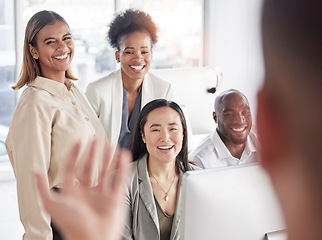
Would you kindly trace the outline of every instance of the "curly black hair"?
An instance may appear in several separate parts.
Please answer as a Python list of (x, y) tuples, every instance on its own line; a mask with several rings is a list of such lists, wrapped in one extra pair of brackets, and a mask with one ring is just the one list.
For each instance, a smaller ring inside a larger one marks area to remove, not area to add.
[(151, 38), (152, 44), (153, 46), (157, 41), (157, 33), (158, 29), (156, 24), (153, 21), (150, 15), (140, 10), (129, 9), (116, 15), (116, 17), (112, 21), (109, 26), (109, 30), (107, 34), (107, 38), (110, 44), (113, 48), (117, 48), (119, 50), (120, 39), (125, 35), (129, 34), (134, 32), (141, 31), (145, 32), (149, 34)]

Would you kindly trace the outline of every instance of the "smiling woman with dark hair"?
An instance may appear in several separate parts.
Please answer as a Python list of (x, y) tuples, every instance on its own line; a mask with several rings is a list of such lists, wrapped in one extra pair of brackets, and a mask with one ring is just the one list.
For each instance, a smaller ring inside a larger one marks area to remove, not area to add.
[(153, 21), (150, 15), (142, 11), (129, 9), (119, 15), (110, 23), (110, 27), (108, 33), (108, 40), (111, 46), (116, 49), (120, 50), (121, 38), (125, 35), (138, 31), (141, 31), (147, 33), (151, 39), (152, 47), (157, 43), (157, 30), (158, 30), (156, 25)]
[(181, 181), (183, 173), (189, 170), (196, 168), (188, 163), (187, 154), (187, 127), (185, 118), (181, 109), (176, 103), (162, 99), (158, 99), (150, 102), (143, 108), (138, 118), (133, 137), (132, 151), (133, 157), (132, 169), (127, 191), (126, 205), (127, 205), (128, 218), (124, 235), (124, 239), (138, 239), (142, 240), (159, 239), (180, 239), (180, 226), (181, 214), (180, 210), (181, 202)]
[(124, 148), (130, 149), (132, 133), (140, 111), (145, 104), (154, 99), (164, 98), (172, 101), (173, 95), (170, 83), (162, 80), (149, 72), (151, 62), (153, 53), (152, 49), (157, 40), (157, 28), (150, 15), (142, 11), (130, 9), (117, 15), (109, 25), (108, 40), (113, 48), (115, 48), (115, 57), (117, 62), (120, 63), (120, 69), (88, 85), (86, 94), (93, 108), (103, 125), (105, 129), (109, 142), (114, 145), (118, 144)]

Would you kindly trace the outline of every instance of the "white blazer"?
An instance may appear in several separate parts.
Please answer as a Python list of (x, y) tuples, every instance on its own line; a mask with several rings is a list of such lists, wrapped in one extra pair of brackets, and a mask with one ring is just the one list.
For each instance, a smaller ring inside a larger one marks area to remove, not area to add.
[[(88, 99), (101, 122), (105, 130), (109, 142), (113, 145), (117, 144), (119, 137), (121, 128), (123, 97), (123, 85), (121, 75), (121, 70), (117, 70), (109, 75), (89, 84), (85, 93)], [(171, 84), (159, 78), (151, 73), (147, 73), (143, 81), (142, 88), (141, 110), (149, 101), (161, 98), (169, 100), (173, 100), (173, 94)]]

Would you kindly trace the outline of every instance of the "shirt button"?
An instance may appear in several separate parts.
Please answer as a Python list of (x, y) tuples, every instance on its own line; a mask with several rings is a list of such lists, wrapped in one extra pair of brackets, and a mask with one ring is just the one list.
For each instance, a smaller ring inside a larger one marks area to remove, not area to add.
[(71, 102), (73, 106), (74, 105), (77, 103), (74, 101)]
[(85, 117), (85, 120), (89, 121), (89, 117)]

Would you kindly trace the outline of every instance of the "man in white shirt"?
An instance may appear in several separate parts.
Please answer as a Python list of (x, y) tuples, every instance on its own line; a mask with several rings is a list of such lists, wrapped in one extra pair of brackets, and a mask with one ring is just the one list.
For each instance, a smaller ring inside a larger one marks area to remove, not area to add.
[(203, 140), (189, 155), (189, 160), (192, 161), (202, 168), (211, 168), (227, 166), (231, 166), (256, 162), (258, 153), (257, 154), (258, 142), (257, 137), (251, 132), (252, 126), (252, 117), (248, 100), (244, 94), (235, 89), (231, 89), (225, 91), (218, 96), (215, 101), (215, 110), (213, 113), (213, 117), (218, 126), (214, 132)]

